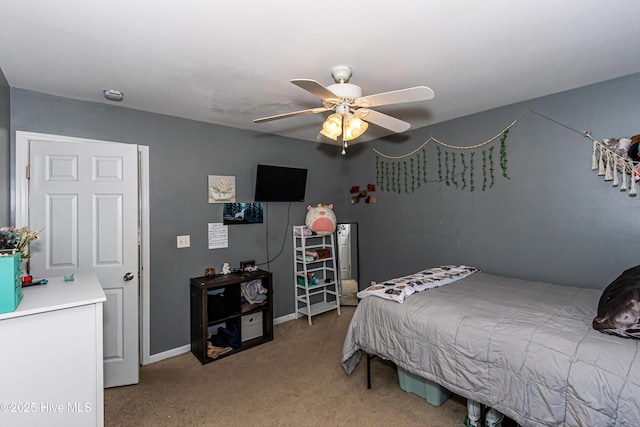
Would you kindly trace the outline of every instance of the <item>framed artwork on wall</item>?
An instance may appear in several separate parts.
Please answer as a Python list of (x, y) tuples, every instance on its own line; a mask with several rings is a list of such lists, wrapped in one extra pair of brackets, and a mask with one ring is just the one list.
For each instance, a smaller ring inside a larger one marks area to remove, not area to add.
[(223, 224), (227, 225), (232, 224), (242, 224), (263, 223), (263, 203), (225, 203), (223, 207)]
[(208, 178), (208, 203), (222, 203), (235, 202), (236, 196), (235, 189), (235, 176), (209, 175)]

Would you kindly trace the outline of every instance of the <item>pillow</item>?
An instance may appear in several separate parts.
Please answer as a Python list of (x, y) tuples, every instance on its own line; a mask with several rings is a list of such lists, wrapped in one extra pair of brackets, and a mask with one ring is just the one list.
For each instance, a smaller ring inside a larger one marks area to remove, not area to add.
[(409, 296), (418, 292), (452, 283), (466, 277), (475, 272), (479, 271), (477, 268), (468, 266), (445, 265), (440, 267), (429, 268), (414, 274), (394, 279), (378, 284), (374, 284), (363, 290), (357, 293), (358, 298), (363, 298), (369, 296), (374, 296), (395, 301), (401, 303)]
[(640, 339), (640, 265), (626, 270), (605, 289), (599, 300), (597, 315), (593, 321), (593, 328), (603, 333), (629, 338), (633, 338)]

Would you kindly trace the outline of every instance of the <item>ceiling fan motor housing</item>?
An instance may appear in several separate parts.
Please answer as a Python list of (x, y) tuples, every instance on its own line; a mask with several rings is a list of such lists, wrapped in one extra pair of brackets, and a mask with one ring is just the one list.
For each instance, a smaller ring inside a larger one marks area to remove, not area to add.
[(362, 89), (358, 86), (354, 84), (346, 83), (340, 83), (336, 84), (330, 85), (326, 87), (332, 92), (337, 95), (341, 98), (357, 98), (362, 97)]
[[(332, 67), (332, 76), (337, 84), (327, 86), (327, 89), (332, 92), (340, 98), (342, 103), (346, 102), (351, 103), (356, 99), (362, 97), (362, 89), (356, 85), (347, 83), (352, 75), (352, 68), (345, 65), (339, 65)], [(336, 105), (335, 101), (326, 99), (323, 105), (328, 108), (331, 104)]]

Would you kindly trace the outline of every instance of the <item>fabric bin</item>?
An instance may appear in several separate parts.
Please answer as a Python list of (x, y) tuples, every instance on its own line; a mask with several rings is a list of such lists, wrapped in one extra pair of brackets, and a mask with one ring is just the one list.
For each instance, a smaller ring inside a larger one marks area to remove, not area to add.
[(430, 404), (434, 406), (440, 406), (451, 396), (451, 392), (436, 383), (420, 377), (409, 372), (398, 366), (397, 369), (400, 386), (402, 390), (413, 393), (423, 398)]
[(248, 315), (242, 316), (241, 321), (241, 340), (242, 342), (250, 340), (255, 338), (262, 337), (263, 333), (263, 321), (262, 312), (257, 312)]

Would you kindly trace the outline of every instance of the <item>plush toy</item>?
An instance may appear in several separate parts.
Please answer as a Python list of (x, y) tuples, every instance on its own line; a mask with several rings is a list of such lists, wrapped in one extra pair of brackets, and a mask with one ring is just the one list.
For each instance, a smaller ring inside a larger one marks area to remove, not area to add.
[(224, 263), (222, 267), (222, 274), (229, 274), (231, 271), (229, 263)]
[(335, 231), (336, 223), (336, 218), (334, 213), (332, 204), (326, 205), (319, 204), (315, 207), (309, 206), (307, 208), (308, 212), (307, 212), (305, 224), (306, 224), (307, 228), (319, 235), (325, 235), (333, 233)]

